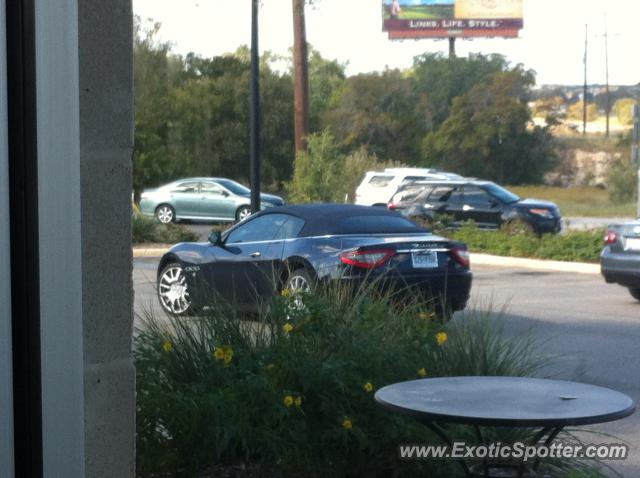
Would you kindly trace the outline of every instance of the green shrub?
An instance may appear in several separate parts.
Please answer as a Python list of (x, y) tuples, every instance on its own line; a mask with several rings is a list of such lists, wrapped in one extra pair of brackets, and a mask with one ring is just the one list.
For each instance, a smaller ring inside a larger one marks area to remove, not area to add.
[(610, 201), (617, 204), (633, 201), (636, 197), (638, 183), (637, 176), (637, 167), (626, 157), (615, 159), (609, 168), (608, 173), (608, 193)]
[(153, 243), (172, 244), (182, 242), (194, 241), (198, 239), (198, 235), (176, 224), (162, 224), (158, 222), (153, 218), (143, 216), (135, 213), (132, 217), (132, 244), (149, 243)]
[(472, 252), (493, 254), (497, 255), (565, 261), (588, 262), (598, 262), (603, 245), (604, 230), (600, 229), (589, 231), (571, 231), (561, 235), (546, 234), (539, 236), (529, 232), (516, 232), (510, 228), (506, 228), (496, 231), (479, 230), (473, 223), (469, 223), (457, 230), (447, 230), (437, 229), (436, 231), (450, 238), (466, 243)]
[[(319, 477), (460, 476), (457, 464), (445, 461), (399, 461), (396, 447), (402, 443), (441, 443), (425, 426), (379, 407), (372, 398), (375, 390), (385, 385), (405, 380), (446, 375), (532, 375), (542, 363), (536, 356), (530, 336), (508, 337), (488, 314), (471, 313), (458, 324), (443, 325), (422, 303), (399, 304), (392, 297), (376, 295), (369, 289), (354, 296), (334, 288), (310, 295), (276, 298), (259, 321), (244, 321), (233, 309), (218, 305), (204, 317), (188, 319), (165, 319), (146, 314), (135, 336), (138, 405), (137, 416), (138, 476), (200, 476), (203, 470), (240, 464), (262, 471), (253, 476)], [(473, 440), (468, 428), (453, 428), (455, 436)]]

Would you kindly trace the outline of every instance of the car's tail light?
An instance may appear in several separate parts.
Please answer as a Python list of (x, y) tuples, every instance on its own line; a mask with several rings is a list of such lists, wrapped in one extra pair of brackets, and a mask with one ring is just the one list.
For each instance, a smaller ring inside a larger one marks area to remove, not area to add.
[(553, 213), (548, 209), (537, 208), (528, 209), (530, 213), (535, 215), (547, 218), (551, 218), (553, 217)]
[(396, 251), (392, 249), (367, 249), (363, 250), (359, 249), (358, 250), (341, 253), (340, 260), (345, 264), (360, 268), (373, 269), (381, 266), (388, 262), (390, 258), (396, 254)]
[(454, 260), (464, 267), (470, 267), (470, 255), (468, 249), (464, 246), (455, 246), (449, 251)]
[(616, 232), (610, 230), (606, 232), (604, 239), (605, 244), (610, 245), (616, 243), (618, 236)]
[(387, 208), (391, 210), (395, 210), (397, 208), (397, 204), (393, 203), (395, 202), (390, 201), (387, 206)]

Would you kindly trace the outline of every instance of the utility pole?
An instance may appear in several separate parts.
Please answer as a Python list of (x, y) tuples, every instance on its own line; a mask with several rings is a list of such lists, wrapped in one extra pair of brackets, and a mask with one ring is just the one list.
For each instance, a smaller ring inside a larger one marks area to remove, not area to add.
[(454, 59), (456, 56), (455, 46), (456, 38), (454, 37), (449, 37), (449, 59)]
[(309, 84), (308, 61), (308, 51), (306, 37), (305, 12), (305, 0), (292, 0), (293, 10), (294, 44), (293, 52), (294, 68), (294, 94), (295, 138), (295, 147), (296, 153), (307, 151), (307, 138), (309, 134), (309, 119), (310, 115), (309, 106)]
[(585, 24), (585, 40), (584, 57), (583, 61), (584, 65), (584, 75), (583, 98), (583, 135), (587, 134), (586, 133), (587, 113), (587, 65), (588, 31), (588, 26), (589, 25)]
[(251, 0), (252, 4), (251, 45), (251, 94), (250, 117), (250, 167), (251, 209), (252, 213), (260, 212), (260, 103), (259, 80), (259, 57), (258, 34), (258, 22), (259, 0)]
[(606, 116), (606, 137), (609, 138), (610, 134), (610, 117), (611, 105), (610, 98), (609, 75), (609, 69), (608, 46), (608, 35), (607, 16), (605, 11), (605, 31), (604, 35), (605, 45), (605, 58), (606, 80), (605, 92), (606, 100), (605, 108)]

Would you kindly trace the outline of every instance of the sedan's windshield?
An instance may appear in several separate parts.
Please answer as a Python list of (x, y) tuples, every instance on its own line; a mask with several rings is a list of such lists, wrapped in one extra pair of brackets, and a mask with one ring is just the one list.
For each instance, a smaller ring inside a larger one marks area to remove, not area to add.
[(520, 197), (512, 193), (506, 189), (494, 183), (490, 183), (483, 186), (485, 190), (505, 204), (508, 204), (516, 202), (520, 200)]
[(227, 189), (233, 193), (237, 195), (250, 195), (250, 189), (234, 181), (226, 179), (217, 179), (216, 182), (220, 184)]

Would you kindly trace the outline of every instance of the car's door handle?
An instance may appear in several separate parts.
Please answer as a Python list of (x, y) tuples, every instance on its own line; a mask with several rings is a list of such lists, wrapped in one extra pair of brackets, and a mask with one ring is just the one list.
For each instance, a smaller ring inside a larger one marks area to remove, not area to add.
[(258, 252), (254, 252), (250, 254), (250, 257), (255, 258), (255, 257), (259, 257), (261, 256), (261, 252), (257, 251)]
[(464, 205), (462, 209), (464, 210), (462, 211), (467, 211), (474, 210), (474, 207), (468, 205)]

